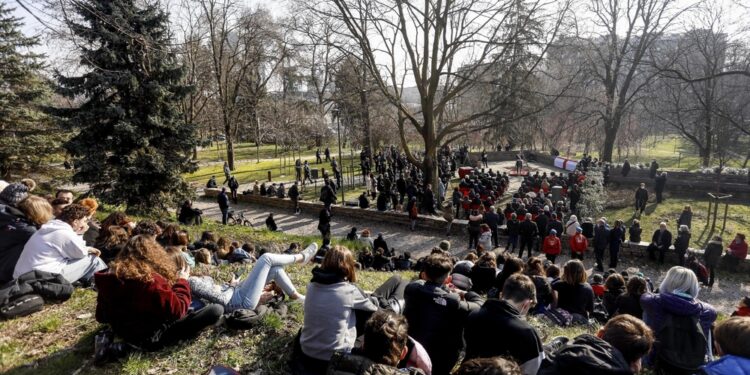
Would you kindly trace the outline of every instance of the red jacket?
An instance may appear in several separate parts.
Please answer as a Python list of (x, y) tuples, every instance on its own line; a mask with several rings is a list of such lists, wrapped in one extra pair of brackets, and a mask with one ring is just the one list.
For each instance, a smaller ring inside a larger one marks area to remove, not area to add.
[(117, 335), (129, 342), (137, 345), (152, 337), (154, 333), (166, 323), (180, 319), (186, 314), (191, 303), (191, 292), (188, 282), (182, 278), (172, 285), (160, 274), (153, 274), (153, 281), (149, 283), (130, 280), (120, 280), (113, 274), (103, 271), (95, 274), (95, 284), (98, 290), (96, 313), (97, 322), (109, 324)]
[(588, 241), (586, 237), (581, 233), (576, 233), (575, 235), (569, 238), (569, 244), (572, 252), (578, 253), (582, 253), (586, 251), (588, 247)]
[(550, 235), (546, 237), (545, 236), (542, 249), (545, 254), (553, 255), (557, 255), (561, 253), (561, 242), (559, 238), (555, 235)]
[(733, 316), (750, 317), (750, 307), (741, 306), (743, 307), (739, 307), (732, 315)]
[(748, 246), (747, 242), (743, 241), (743, 242), (738, 244), (734, 241), (733, 240), (729, 247), (731, 251), (732, 256), (733, 256), (741, 260), (745, 260), (747, 256), (748, 250)]

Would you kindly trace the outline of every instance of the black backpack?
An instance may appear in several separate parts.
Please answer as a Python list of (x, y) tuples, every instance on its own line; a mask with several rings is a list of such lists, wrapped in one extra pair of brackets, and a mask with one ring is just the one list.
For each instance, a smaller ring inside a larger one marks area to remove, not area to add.
[(671, 314), (665, 314), (665, 321), (656, 336), (658, 346), (656, 364), (657, 370), (661, 373), (678, 375), (683, 374), (694, 374), (704, 365), (708, 342), (704, 334), (697, 316), (682, 316)]
[(0, 308), (0, 320), (12, 319), (29, 315), (43, 309), (44, 301), (42, 297), (36, 294), (25, 294), (11, 300)]

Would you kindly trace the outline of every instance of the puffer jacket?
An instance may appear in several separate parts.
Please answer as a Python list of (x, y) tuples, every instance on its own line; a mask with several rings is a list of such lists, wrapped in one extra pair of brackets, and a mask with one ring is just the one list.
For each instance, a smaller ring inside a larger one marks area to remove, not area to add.
[(714, 307), (704, 302), (679, 295), (670, 293), (662, 293), (658, 294), (650, 293), (646, 293), (641, 296), (641, 303), (644, 313), (644, 322), (655, 332), (659, 332), (663, 324), (667, 314), (671, 314), (681, 316), (698, 316), (702, 328), (707, 338), (711, 326), (716, 319), (717, 313)]
[(750, 375), (750, 359), (731, 355), (726, 355), (719, 359), (708, 364), (703, 368), (699, 374), (706, 375)]
[(333, 356), (329, 364), (327, 375), (395, 375), (399, 374), (420, 375), (425, 375), (421, 370), (412, 368), (399, 370), (395, 367), (377, 363), (362, 355), (357, 354), (354, 352), (350, 354), (346, 354), (341, 352), (337, 352)]
[(27, 220), (22, 212), (13, 207), (0, 204), (0, 285), (13, 279), (13, 274), (16, 264), (22, 253), (24, 246), (29, 239), (36, 231), (36, 227)]
[(600, 375), (629, 375), (633, 373), (629, 365), (621, 353), (608, 343), (590, 334), (584, 334), (575, 338), (573, 342), (564, 346), (556, 352), (550, 354), (542, 363), (538, 375), (595, 374)]

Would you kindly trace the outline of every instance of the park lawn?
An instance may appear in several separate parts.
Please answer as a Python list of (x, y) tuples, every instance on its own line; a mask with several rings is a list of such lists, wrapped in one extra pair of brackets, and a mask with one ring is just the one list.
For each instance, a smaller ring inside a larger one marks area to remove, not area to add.
[[(677, 228), (676, 222), (685, 205), (690, 205), (693, 210), (691, 247), (703, 248), (712, 235), (718, 234), (722, 236), (726, 245), (731, 241), (736, 233), (750, 233), (750, 205), (732, 204), (729, 207), (725, 231), (721, 233), (722, 222), (724, 210), (723, 204), (719, 208), (715, 233), (710, 233), (710, 223), (706, 223), (709, 201), (686, 198), (673, 198), (668, 196), (661, 204), (650, 202), (640, 220), (643, 229), (642, 240), (649, 241), (653, 232), (657, 230), (660, 222), (666, 221), (670, 230), (675, 236)], [(610, 226), (616, 220), (623, 220), (628, 227), (632, 224), (634, 209), (631, 205), (625, 208), (608, 209), (601, 215), (608, 219)]]
[[(642, 164), (649, 165), (654, 158), (659, 164), (661, 169), (668, 170), (695, 170), (702, 168), (701, 161), (697, 154), (697, 151), (692, 150), (687, 141), (675, 135), (669, 135), (665, 137), (659, 136), (651, 136), (642, 141), (641, 150), (641, 154), (637, 155), (631, 154), (628, 159), (632, 165)], [(741, 168), (743, 160), (732, 159), (727, 164), (728, 167)], [(626, 157), (624, 154), (619, 159), (615, 150), (613, 157), (613, 162), (618, 163), (622, 163)], [(568, 157), (578, 158), (582, 157), (582, 152), (578, 152), (573, 155)], [(599, 157), (598, 152), (592, 152), (593, 157)], [(718, 161), (712, 159), (712, 165), (718, 165)]]
[[(289, 181), (295, 179), (294, 161), (290, 158), (286, 158), (286, 165), (279, 159), (265, 159), (260, 162), (250, 161), (237, 163), (236, 167), (232, 174), (236, 177), (240, 184), (251, 183), (255, 181), (266, 181), (268, 172), (271, 171), (272, 179), (276, 181)], [(183, 175), (186, 181), (204, 186), (211, 176), (216, 176), (217, 183), (221, 184), (224, 180), (223, 165), (219, 164), (201, 166), (197, 171), (192, 173)], [(343, 155), (344, 165), (347, 168), (353, 164), (356, 172), (359, 171), (359, 156)], [(312, 169), (321, 168), (331, 171), (330, 161), (319, 164), (310, 163)], [(313, 156), (311, 162), (315, 161)]]
[[(220, 328), (206, 330), (196, 338), (155, 353), (134, 353), (121, 360), (102, 367), (94, 367), (92, 363), (94, 336), (102, 326), (95, 321), (96, 291), (79, 289), (64, 303), (46, 306), (44, 310), (26, 317), (0, 323), (3, 334), (0, 338), (0, 374), (126, 374), (131, 375), (170, 374), (205, 374), (212, 365), (225, 365), (247, 373), (282, 374), (288, 373), (285, 367), (292, 349), (292, 340), (303, 324), (303, 309), (301, 304), (290, 302), (287, 315), (282, 317), (274, 313), (267, 315), (258, 326), (246, 331), (233, 331)], [(220, 235), (274, 249), (284, 249), (290, 241), (298, 241), (305, 245), (320, 238), (305, 236), (295, 236), (242, 227), (223, 226), (212, 223), (187, 228), (194, 239), (204, 230), (211, 230)], [(409, 280), (417, 277), (415, 272), (387, 272), (359, 271), (357, 284), (364, 290), (373, 291), (395, 273)], [(531, 323), (537, 326), (544, 342), (561, 335), (573, 337), (586, 332), (592, 333), (597, 329), (584, 327), (568, 328), (551, 327), (533, 318)], [(287, 267), (288, 274), (301, 293), (305, 293), (313, 265)], [(235, 271), (248, 273), (251, 266), (229, 265), (215, 268), (211, 273), (214, 278), (227, 281)], [(356, 244), (334, 239), (334, 243), (352, 246)]]

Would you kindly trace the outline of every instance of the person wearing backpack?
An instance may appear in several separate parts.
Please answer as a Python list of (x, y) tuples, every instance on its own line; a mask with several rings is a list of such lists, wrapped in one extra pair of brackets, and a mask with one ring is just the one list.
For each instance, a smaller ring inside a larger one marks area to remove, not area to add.
[(717, 317), (717, 313), (714, 307), (698, 299), (699, 289), (698, 279), (692, 271), (684, 267), (676, 266), (670, 269), (660, 286), (658, 294), (652, 293), (646, 293), (641, 296), (641, 303), (644, 313), (644, 320), (655, 333), (657, 338), (657, 344), (647, 359), (648, 363), (659, 371), (671, 374), (693, 374), (704, 364), (706, 355), (710, 355), (710, 329)]

